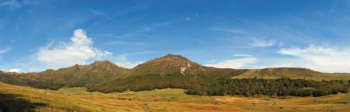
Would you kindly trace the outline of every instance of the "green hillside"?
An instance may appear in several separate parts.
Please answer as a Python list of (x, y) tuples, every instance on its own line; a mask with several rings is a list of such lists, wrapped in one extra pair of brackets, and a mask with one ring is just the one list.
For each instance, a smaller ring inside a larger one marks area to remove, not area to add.
[[(158, 89), (150, 91), (144, 91), (136, 92), (128, 91), (121, 93), (112, 93), (106, 94), (98, 92), (87, 92), (85, 88), (62, 88), (58, 90), (46, 90), (7, 84), (0, 82), (0, 110), (4, 112), (131, 112), (143, 112), (147, 111), (152, 112), (221, 112), (250, 112), (254, 111), (275, 112), (315, 112), (347, 112), (350, 108), (347, 104), (350, 94), (338, 94), (319, 97), (292, 97), (287, 99), (256, 97), (224, 96), (198, 96), (185, 94), (183, 89)], [(148, 104), (147, 108), (143, 108), (145, 104)]]
[(86, 87), (88, 91), (98, 91), (107, 93), (112, 92), (121, 92), (129, 90), (134, 91), (152, 90), (155, 89), (172, 88), (191, 89), (198, 92), (203, 91), (213, 91), (213, 89), (218, 89), (218, 85), (225, 85), (224, 83), (229, 82), (235, 79), (255, 78), (260, 79), (276, 79), (285, 78), (320, 81), (325, 80), (350, 80), (350, 74), (330, 73), (324, 73), (302, 68), (277, 68), (255, 69), (223, 69), (203, 66), (186, 58), (179, 55), (168, 54), (168, 55), (148, 61), (139, 65), (132, 69), (127, 69), (114, 64), (108, 61), (97, 61), (89, 65), (75, 65), (71, 67), (58, 69), (59, 70), (48, 70), (38, 73), (27, 73), (21, 74), (0, 72), (0, 81), (11, 84), (28, 86), (45, 89), (51, 89), (56, 90), (63, 87)]
[(245, 72), (239, 75), (232, 77), (233, 79), (252, 78), (256, 78), (271, 79), (288, 78), (297, 79), (314, 80), (318, 81), (325, 80), (340, 80), (338, 79), (346, 80), (350, 80), (350, 74), (348, 73), (324, 73), (316, 71), (310, 69), (302, 68), (267, 68), (263, 69), (249, 69)]
[(170, 54), (163, 57), (152, 60), (139, 65), (132, 69), (127, 77), (121, 78), (117, 78), (113, 80), (88, 88), (89, 91), (93, 91), (112, 92), (117, 91), (121, 92), (128, 89), (134, 91), (149, 90), (167, 88), (182, 88), (186, 89), (190, 86), (196, 85), (203, 84), (207, 82), (207, 80), (213, 80), (217, 78), (222, 77), (229, 78), (233, 76), (238, 75), (243, 72), (242, 70), (226, 69), (221, 69), (209, 67), (202, 66), (197, 63), (191, 61), (186, 58), (179, 55), (172, 55)]
[(58, 69), (59, 70), (47, 70), (43, 72), (39, 73), (35, 73), (23, 74), (22, 76), (29, 79), (35, 79), (42, 80), (64, 84), (65, 86), (74, 87), (86, 87), (98, 84), (116, 78), (118, 78), (126, 76), (129, 70), (130, 69), (123, 68), (116, 65), (108, 61), (97, 61), (89, 65), (75, 65), (71, 67)]

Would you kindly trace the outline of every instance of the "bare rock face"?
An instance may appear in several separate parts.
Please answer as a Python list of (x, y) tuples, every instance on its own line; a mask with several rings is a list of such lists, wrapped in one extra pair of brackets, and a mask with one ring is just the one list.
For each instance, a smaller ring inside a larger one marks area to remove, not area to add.
[(185, 75), (186, 67), (181, 67), (180, 69), (180, 73), (184, 75)]

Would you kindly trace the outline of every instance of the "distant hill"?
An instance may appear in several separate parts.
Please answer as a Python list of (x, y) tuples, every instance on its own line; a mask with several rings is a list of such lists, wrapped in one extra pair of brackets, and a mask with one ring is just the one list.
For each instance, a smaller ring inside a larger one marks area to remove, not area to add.
[(314, 80), (318, 81), (325, 80), (336, 80), (341, 79), (346, 80), (350, 80), (350, 74), (348, 73), (324, 73), (316, 71), (310, 69), (302, 68), (287, 68), (283, 67), (285, 68), (275, 68), (255, 69), (249, 69), (245, 72), (239, 75), (233, 77), (233, 79), (251, 78), (255, 78), (271, 79), (286, 78), (299, 79)]
[(277, 68), (255, 69), (226, 69), (203, 66), (184, 57), (179, 55), (168, 54), (168, 55), (148, 61), (139, 65), (132, 69), (123, 68), (108, 61), (97, 61), (89, 65), (75, 65), (67, 68), (63, 68), (56, 70), (49, 69), (45, 71), (37, 73), (23, 73), (21, 74), (0, 72), (0, 81), (12, 84), (32, 86), (32, 87), (48, 89), (58, 89), (62, 87), (85, 87), (90, 91), (113, 92), (119, 92), (129, 90), (136, 91), (157, 89), (164, 88), (181, 88), (185, 89), (190, 87), (203, 88), (209, 83), (217, 81), (219, 79), (230, 79), (253, 78), (275, 79), (282, 78), (302, 79), (319, 81), (324, 79), (325, 80), (341, 79), (346, 80), (350, 80), (350, 74), (330, 73), (323, 73), (303, 68)]
[(130, 70), (116, 65), (115, 64), (108, 61), (97, 61), (89, 65), (75, 65), (71, 67), (58, 69), (59, 70), (52, 70), (50, 69), (43, 72), (37, 73), (36, 73), (23, 74), (23, 78), (24, 77), (31, 79), (35, 79), (42, 80), (64, 84), (65, 86), (74, 87), (87, 87), (93, 85), (99, 84), (115, 78), (125, 77)]
[(27, 75), (23, 75), (15, 73), (8, 73), (0, 72), (0, 81), (3, 82), (10, 84), (20, 85), (25, 86), (29, 86), (37, 88), (48, 89), (56, 90), (64, 86), (63, 85), (63, 84), (58, 83), (49, 81), (43, 80), (32, 78), (28, 78)]

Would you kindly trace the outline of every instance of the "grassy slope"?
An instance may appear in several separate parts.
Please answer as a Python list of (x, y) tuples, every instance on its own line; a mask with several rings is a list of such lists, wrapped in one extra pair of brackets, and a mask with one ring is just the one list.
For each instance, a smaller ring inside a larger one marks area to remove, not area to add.
[(348, 94), (343, 97), (333, 101), (335, 103), (346, 104), (350, 104), (350, 91)]
[(164, 88), (168, 87), (175, 88), (181, 88), (185, 89), (191, 86), (199, 86), (201, 84), (207, 83), (206, 80), (213, 82), (219, 77), (228, 78), (254, 78), (277, 79), (282, 77), (296, 79), (303, 79), (320, 81), (324, 79), (326, 80), (339, 79), (350, 80), (350, 74), (344, 74), (336, 73), (332, 74), (328, 73), (323, 73), (307, 69), (299, 68), (277, 68), (255, 69), (222, 69), (203, 66), (179, 55), (172, 55), (170, 54), (163, 57), (148, 61), (132, 69), (128, 69), (120, 67), (108, 61), (97, 61), (89, 65), (77, 65), (70, 67), (57, 70), (49, 70), (39, 73), (16, 74), (0, 73), (0, 81), (11, 84), (22, 85), (27, 85), (32, 87), (41, 88), (58, 89), (64, 86), (67, 87), (86, 87), (89, 91), (112, 92), (129, 90), (145, 90), (157, 88)]
[[(115, 93), (105, 94), (97, 92), (86, 92), (84, 88), (63, 88), (57, 91), (34, 89), (35, 88), (17, 86), (0, 83), (0, 104), (8, 103), (3, 101), (4, 95), (8, 97), (10, 93), (15, 97), (11, 100), (18, 99), (22, 100), (17, 105), (12, 103), (13, 108), (18, 108), (18, 105), (22, 104), (21, 108), (33, 109), (35, 111), (40, 111), (44, 112), (51, 111), (71, 111), (75, 110), (82, 111), (107, 111), (111, 112), (128, 111), (144, 111), (141, 105), (147, 103), (149, 111), (163, 112), (190, 111), (267, 111), (299, 111), (317, 111), (321, 112), (326, 111), (345, 111), (350, 109), (348, 105), (336, 103), (337, 101), (345, 98), (349, 98), (350, 95), (340, 94), (314, 98), (315, 97), (293, 97), (289, 99), (252, 98), (248, 98), (236, 96), (218, 96), (214, 97), (202, 96), (192, 96), (184, 94), (184, 89), (166, 89), (149, 91), (135, 92), (130, 91), (121, 93)], [(216, 105), (212, 102), (218, 102), (219, 105)], [(256, 103), (255, 107), (253, 103)], [(26, 107), (28, 105), (31, 107)]]
[[(29, 87), (25, 87), (10, 85), (4, 83), (0, 83), (0, 93), (3, 94), (11, 94), (17, 97), (14, 98), (17, 99), (22, 99), (33, 104), (38, 103), (46, 105), (44, 106), (39, 106), (35, 108), (29, 107), (25, 107), (25, 106), (22, 108), (31, 108), (36, 111), (44, 112), (51, 111), (70, 111), (74, 110), (85, 111), (109, 111), (130, 110), (132, 111), (136, 109), (134, 109), (125, 107), (117, 107), (119, 106), (114, 107), (109, 105), (100, 104), (100, 102), (98, 101), (93, 101), (75, 96), (67, 94), (63, 92), (57, 91), (44, 90), (31, 88)], [(90, 97), (95, 95), (100, 96), (104, 96), (100, 93), (89, 93)], [(12, 109), (19, 108), (15, 106), (17, 105), (12, 104), (11, 103)], [(6, 101), (5, 104), (6, 106)], [(109, 108), (112, 107), (114, 108)]]
[(317, 80), (315, 81), (328, 80), (340, 80), (338, 79), (346, 80), (350, 80), (350, 74), (346, 73), (325, 73), (314, 71), (309, 69), (299, 68), (266, 68), (264, 69), (249, 69), (245, 72), (239, 75), (232, 77), (233, 78), (241, 79), (244, 78), (255, 78), (253, 77), (268, 79), (277, 79), (282, 77), (296, 79)]
[(102, 82), (108, 81), (112, 79), (122, 77), (126, 75), (129, 70), (129, 69), (124, 68), (116, 65), (115, 64), (108, 61), (95, 61), (95, 62), (89, 65), (76, 65), (66, 68), (62, 68), (55, 71), (56, 70), (49, 70), (51, 69), (38, 73), (29, 73), (21, 75), (22, 78), (30, 79), (34, 79), (46, 81), (51, 82), (56, 82), (62, 84), (66, 86), (81, 87), (85, 87), (98, 84)]

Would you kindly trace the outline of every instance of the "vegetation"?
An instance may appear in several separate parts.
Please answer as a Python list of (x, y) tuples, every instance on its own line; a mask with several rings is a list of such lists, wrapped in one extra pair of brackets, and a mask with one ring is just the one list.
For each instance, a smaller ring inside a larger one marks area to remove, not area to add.
[(235, 79), (252, 78), (258, 77), (256, 78), (269, 79), (273, 79), (286, 78), (297, 79), (312, 80), (316, 81), (329, 80), (340, 80), (338, 79), (346, 80), (350, 80), (350, 74), (346, 73), (324, 73), (308, 69), (304, 68), (267, 68), (263, 69), (249, 69), (245, 72), (239, 75), (234, 76), (231, 78)]
[(283, 78), (277, 79), (259, 79), (255, 78), (243, 79), (228, 79), (229, 76), (209, 75), (196, 75), (198, 76), (188, 75), (184, 76), (180, 74), (171, 74), (163, 76), (155, 74), (148, 74), (150, 75), (135, 76), (113, 81), (118, 83), (108, 83), (99, 85), (95, 87), (88, 88), (89, 91), (98, 91), (107, 93), (112, 92), (123, 92), (128, 90), (133, 91), (141, 91), (158, 89), (171, 88), (179, 88), (186, 89), (186, 93), (192, 95), (201, 95), (218, 96), (227, 95), (241, 95), (246, 96), (263, 95), (274, 96), (272, 95), (281, 96), (315, 96), (315, 97), (333, 94), (337, 94), (339, 92), (343, 93), (347, 93), (349, 88), (348, 82), (343, 80), (317, 81), (298, 79)]
[(259, 79), (255, 78), (245, 79), (228, 79), (222, 78), (215, 81), (210, 81), (205, 84), (204, 87), (193, 86), (187, 89), (186, 93), (194, 95), (235, 95), (252, 96), (257, 95), (280, 96), (313, 96), (317, 97), (331, 94), (346, 93), (348, 92), (349, 86), (348, 82), (343, 80), (339, 80), (323, 81), (319, 82), (315, 81), (298, 79), (283, 78), (277, 79)]
[[(308, 112), (312, 111), (327, 112), (341, 112), (350, 110), (349, 106), (343, 104), (343, 99), (349, 98), (350, 94), (338, 94), (319, 97), (291, 97), (287, 99), (260, 97), (248, 97), (250, 98), (235, 96), (201, 96), (184, 94), (185, 90), (181, 89), (166, 89), (147, 91), (142, 91), (138, 92), (128, 91), (121, 93), (110, 93), (106, 94), (98, 92), (87, 92), (85, 88), (62, 88), (58, 90), (49, 90), (37, 89), (29, 87), (11, 85), (0, 82), (0, 109), (7, 111), (48, 112), (72, 112), (76, 111), (81, 112), (124, 112), (128, 111), (139, 112), (143, 112), (146, 110), (154, 112), (173, 112), (180, 111), (187, 112), (191, 111), (212, 112), (230, 112), (234, 111), (245, 112), (259, 111), (278, 112), (282, 111), (289, 112)], [(147, 104), (147, 109), (142, 107)]]
[(37, 88), (44, 89), (58, 90), (58, 89), (63, 87), (65, 85), (51, 81), (39, 80), (35, 79), (25, 78), (18, 74), (10, 74), (0, 73), (0, 81), (3, 82), (11, 84), (13, 84), (25, 86), (29, 86)]
[[(140, 91), (169, 88), (174, 88), (187, 89), (186, 94), (197, 95), (235, 95), (252, 96), (257, 95), (280, 96), (322, 96), (331, 94), (335, 94), (339, 92), (346, 93), (350, 82), (344, 81), (350, 77), (350, 74), (328, 74), (301, 68), (273, 68), (245, 70), (237, 69), (222, 69), (202, 66), (183, 57), (178, 55), (172, 55), (170, 54), (163, 57), (154, 59), (139, 65), (132, 69), (128, 69), (120, 67), (108, 61), (98, 61), (89, 65), (75, 65), (71, 67), (54, 70), (48, 70), (38, 73), (31, 73), (21, 74), (0, 72), (0, 81), (11, 84), (29, 86), (37, 88), (46, 89), (57, 90), (64, 87), (84, 87), (89, 91), (97, 91), (106, 93), (130, 91)], [(334, 79), (343, 79), (341, 80), (320, 80), (321, 78)], [(251, 78), (253, 76), (259, 78)]]

